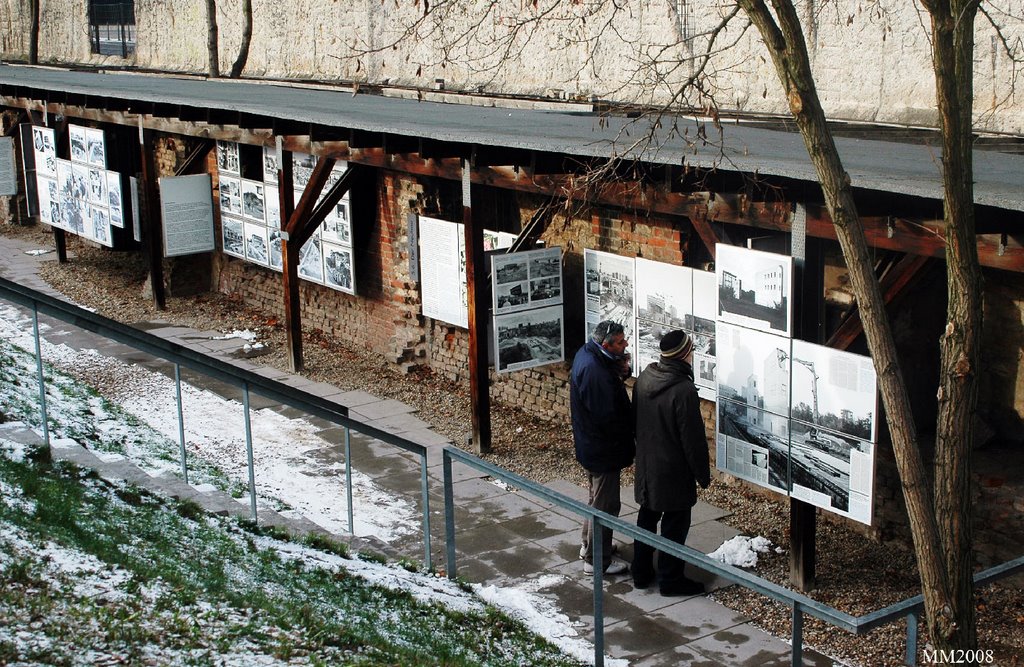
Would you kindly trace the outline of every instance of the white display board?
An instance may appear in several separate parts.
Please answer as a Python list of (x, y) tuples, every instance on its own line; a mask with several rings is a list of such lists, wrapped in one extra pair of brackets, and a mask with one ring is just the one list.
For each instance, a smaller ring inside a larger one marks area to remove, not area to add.
[(716, 273), (719, 290), (718, 299), (718, 318), (723, 321), (772, 333), (788, 336), (792, 336), (792, 322), (791, 303), (793, 267), (792, 257), (721, 244), (716, 244)]
[(498, 372), (511, 372), (563, 361), (565, 357), (564, 346), (563, 306), (557, 305), (496, 315), (494, 319), (496, 366)]
[(207, 174), (173, 177), (158, 178), (164, 243), (164, 256), (171, 257), (209, 252), (215, 249), (215, 232), (214, 228), (211, 175)]
[(468, 306), (467, 279), (465, 262), (464, 225), (420, 215), (418, 222), (418, 232), (420, 255), (420, 269), (423, 315), (463, 328), (468, 328)]
[[(243, 153), (235, 142), (218, 142), (219, 198), (224, 253), (279, 271), (283, 270), (280, 194), (278, 183), (279, 155), (276, 148), (264, 147), (257, 165), (242, 164)], [(328, 213), (313, 235), (300, 249), (298, 272), (300, 278), (351, 294), (356, 294), (355, 255), (353, 248), (352, 219), (348, 192)], [(299, 202), (317, 162), (316, 156), (302, 153), (292, 153), (293, 171), (292, 191), (293, 201)], [(332, 186), (345, 174), (348, 164), (340, 160), (334, 166), (319, 198), (321, 202)], [(259, 179), (241, 178), (242, 171), (259, 175)]]
[(631, 257), (626, 257), (589, 249), (584, 249), (585, 312), (586, 334), (587, 340), (599, 322), (607, 320), (615, 321), (623, 326), (625, 335), (631, 346), (635, 346), (635, 260)]
[(877, 411), (877, 381), (870, 358), (790, 338), (792, 318), (790, 305), (792, 262), (788, 257), (719, 244), (717, 269), (718, 315), (716, 330), (718, 413), (716, 439), (716, 466), (723, 471), (865, 524), (871, 524)]
[(13, 137), (0, 137), (0, 195), (7, 196), (12, 196), (17, 195), (18, 189), (17, 163), (16, 161)]
[(564, 360), (564, 319), (563, 312), (561, 248), (556, 247), (513, 253), (491, 254), (492, 309), (494, 313), (494, 326), (496, 365), (498, 372), (516, 371), (557, 362)]

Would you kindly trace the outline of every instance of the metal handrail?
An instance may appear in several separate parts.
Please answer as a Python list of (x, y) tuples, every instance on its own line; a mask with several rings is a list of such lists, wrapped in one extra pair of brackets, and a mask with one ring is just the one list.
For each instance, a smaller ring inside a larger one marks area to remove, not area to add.
[(243, 390), (251, 512), (253, 520), (257, 519), (248, 403), (250, 391), (321, 418), (345, 428), (346, 472), (348, 492), (349, 533), (354, 533), (351, 503), (351, 464), (349, 431), (353, 430), (416, 455), (420, 458), (425, 564), (427, 570), (432, 569), (427, 472), (427, 449), (424, 445), (351, 418), (345, 406), (221, 360), (89, 311), (57, 298), (0, 277), (0, 298), (31, 309), (39, 378), (44, 440), (49, 444), (41, 350), (38, 327), (38, 314), (41, 313), (175, 364), (175, 379), (178, 386), (179, 430), (184, 476), (187, 481), (187, 470), (184, 457), (184, 436), (181, 422), (180, 365)]
[[(923, 608), (923, 596), (919, 595), (862, 616), (855, 616), (790, 590), (756, 575), (713, 559), (701, 552), (667, 539), (519, 475), (506, 470), (452, 446), (446, 446), (443, 451), (447, 572), (450, 579), (456, 576), (455, 530), (452, 461), (456, 460), (526, 492), (591, 520), (593, 524), (592, 535), (600, 535), (599, 527), (604, 526), (681, 559), (695, 566), (785, 604), (792, 609), (793, 631), (791, 665), (802, 665), (802, 637), (803, 615), (808, 614), (839, 628), (858, 635), (902, 618), (907, 618), (907, 644), (906, 665), (916, 665), (917, 633), (917, 619)], [(603, 633), (603, 588), (600, 568), (594, 568), (595, 665), (602, 667), (604, 662)], [(976, 584), (988, 583), (1024, 570), (1024, 556), (978, 573), (973, 577)], [(594, 562), (601, 562), (601, 539), (594, 539)]]

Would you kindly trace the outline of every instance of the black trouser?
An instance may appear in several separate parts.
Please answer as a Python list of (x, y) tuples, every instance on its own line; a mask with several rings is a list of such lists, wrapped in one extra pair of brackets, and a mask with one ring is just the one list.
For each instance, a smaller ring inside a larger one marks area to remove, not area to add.
[[(691, 508), (677, 511), (661, 512), (640, 506), (637, 521), (637, 526), (652, 532), (656, 532), (660, 520), (662, 537), (684, 545), (691, 522)], [(654, 547), (639, 541), (634, 541), (634, 560), (631, 568), (635, 579), (652, 579), (654, 572)], [(660, 585), (678, 583), (685, 579), (684, 573), (685, 561), (664, 553), (659, 553), (658, 560), (657, 577)]]

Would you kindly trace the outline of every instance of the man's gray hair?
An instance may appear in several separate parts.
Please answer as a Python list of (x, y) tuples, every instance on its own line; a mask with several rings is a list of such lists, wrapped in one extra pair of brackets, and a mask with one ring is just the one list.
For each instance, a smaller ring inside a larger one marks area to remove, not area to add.
[(602, 345), (606, 343), (610, 343), (619, 335), (624, 333), (623, 325), (611, 320), (605, 320), (597, 324), (592, 334), (592, 338), (597, 345)]

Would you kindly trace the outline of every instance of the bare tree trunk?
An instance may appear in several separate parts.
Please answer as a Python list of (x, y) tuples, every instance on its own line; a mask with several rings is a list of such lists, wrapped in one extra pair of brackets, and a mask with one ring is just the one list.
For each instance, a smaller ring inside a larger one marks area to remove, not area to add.
[(217, 21), (217, 13), (216, 0), (206, 0), (208, 19), (208, 52), (209, 74), (211, 78), (220, 78), (219, 57), (219, 53), (218, 49), (219, 41), (219, 33)]
[(251, 0), (243, 0), (242, 5), (243, 18), (241, 44), (238, 56), (231, 69), (229, 76), (232, 78), (239, 78), (246, 65), (250, 47), (252, 35), (253, 20)]
[(937, 644), (939, 648), (972, 649), (977, 646), (973, 596), (973, 536), (970, 505), (970, 480), (982, 323), (982, 280), (977, 252), (973, 195), (972, 131), (974, 28), (979, 0), (926, 0), (922, 3), (931, 15), (933, 58), (938, 109), (943, 141), (942, 153), (948, 301), (946, 330), (941, 340), (941, 357), (935, 463), (935, 514), (944, 519), (939, 531), (950, 585), (952, 613), (959, 627), (945, 645)]
[(38, 64), (38, 48), (40, 21), (40, 7), (39, 0), (29, 0), (29, 11), (30, 17), (28, 55), (28, 63), (32, 65)]
[(784, 91), (823, 190), (826, 206), (834, 221), (838, 238), (849, 269), (888, 420), (919, 568), (929, 630), (933, 641), (949, 638), (956, 630), (956, 620), (952, 617), (951, 599), (936, 518), (906, 388), (898, 362), (895, 345), (878, 282), (873, 270), (869, 249), (854, 201), (849, 177), (842, 165), (816, 91), (799, 17), (791, 0), (770, 0), (776, 19), (763, 0), (737, 0), (758, 29), (770, 53)]

